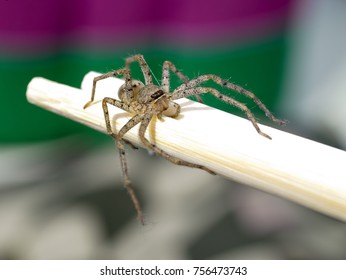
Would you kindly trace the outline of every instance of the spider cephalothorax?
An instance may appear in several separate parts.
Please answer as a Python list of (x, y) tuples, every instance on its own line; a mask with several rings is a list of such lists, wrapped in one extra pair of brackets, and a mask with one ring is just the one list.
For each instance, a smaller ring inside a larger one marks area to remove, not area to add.
[(129, 112), (136, 114), (143, 114), (149, 112), (150, 110), (161, 118), (161, 114), (170, 117), (175, 117), (179, 115), (180, 111), (180, 105), (172, 101), (172, 97), (169, 93), (164, 91), (160, 86), (152, 84), (145, 85), (140, 81), (136, 80), (132, 80), (132, 92), (133, 94), (130, 101), (125, 89), (125, 84), (120, 87), (118, 93), (119, 99), (127, 104), (131, 104), (130, 109), (132, 110)]
[[(153, 116), (162, 117), (162, 115), (175, 118), (180, 114), (180, 106), (174, 100), (190, 96), (194, 96), (201, 102), (200, 94), (210, 93), (221, 100), (237, 107), (246, 113), (247, 116), (259, 134), (271, 140), (271, 137), (261, 131), (253, 115), (246, 105), (226, 95), (224, 95), (214, 88), (208, 87), (203, 87), (203, 83), (211, 80), (220, 86), (236, 91), (252, 99), (266, 115), (271, 120), (282, 125), (286, 123), (276, 118), (272, 114), (258, 98), (254, 94), (239, 86), (229, 82), (213, 74), (206, 75), (202, 75), (190, 80), (185, 76), (169, 61), (165, 61), (163, 65), (161, 86), (155, 85), (153, 83), (149, 67), (146, 62), (143, 56), (138, 54), (127, 58), (126, 60), (125, 67), (118, 70), (112, 71), (94, 78), (92, 92), (90, 101), (85, 104), (84, 108), (91, 105), (95, 96), (96, 85), (99, 80), (122, 75), (125, 81), (118, 91), (119, 100), (109, 97), (105, 97), (102, 102), (107, 131), (117, 142), (119, 151), (125, 186), (129, 193), (136, 209), (140, 220), (144, 225), (144, 220), (139, 202), (134, 192), (131, 182), (129, 178), (124, 144), (128, 142), (122, 138), (131, 128), (140, 123), (139, 132), (139, 136), (141, 141), (146, 148), (150, 149), (175, 164), (201, 169), (215, 175), (213, 171), (204, 166), (179, 159), (170, 155), (150, 142), (145, 136), (145, 132)], [(108, 105), (113, 105), (134, 115), (116, 134), (112, 128), (108, 111)], [(139, 63), (144, 76), (145, 83), (132, 79), (130, 68), (130, 64), (135, 61)], [(170, 71), (177, 75), (183, 83), (178, 87), (170, 92)]]

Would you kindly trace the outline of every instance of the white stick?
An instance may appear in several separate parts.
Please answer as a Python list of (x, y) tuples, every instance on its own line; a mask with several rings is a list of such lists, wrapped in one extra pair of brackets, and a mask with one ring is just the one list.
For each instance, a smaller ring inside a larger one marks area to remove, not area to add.
[[(260, 124), (262, 131), (270, 135), (274, 139), (270, 140), (259, 135), (248, 120), (221, 111), (186, 99), (182, 99), (178, 101), (182, 107), (181, 115), (176, 119), (165, 117), (163, 121), (154, 119), (149, 126), (147, 137), (158, 146), (172, 155), (188, 161), (204, 165), (219, 174), (233, 180), (279, 195), (316, 210), (340, 219), (346, 221), (346, 152), (275, 129)], [(90, 98), (93, 78), (100, 74), (91, 72), (84, 77), (81, 90), (46, 80), (42, 78), (34, 78), (28, 86), (27, 97), (30, 102), (46, 109), (52, 111), (106, 133), (103, 111), (100, 101), (105, 96), (117, 98), (117, 91), (123, 80), (111, 78), (98, 82), (96, 92), (95, 104), (84, 110), (83, 106)], [(117, 108), (109, 106), (113, 125), (118, 131), (130, 118), (129, 114)], [(126, 139), (141, 146), (138, 136), (138, 125), (126, 134)]]

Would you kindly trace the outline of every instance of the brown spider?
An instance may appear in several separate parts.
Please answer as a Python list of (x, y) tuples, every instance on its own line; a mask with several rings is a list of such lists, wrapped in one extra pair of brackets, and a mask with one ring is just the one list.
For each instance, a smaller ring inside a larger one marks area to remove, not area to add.
[[(124, 144), (132, 144), (123, 139), (124, 135), (132, 128), (140, 122), (139, 136), (144, 146), (160, 155), (174, 164), (202, 169), (214, 175), (216, 174), (206, 167), (201, 165), (185, 161), (170, 155), (150, 142), (145, 136), (145, 132), (153, 116), (160, 118), (164, 115), (175, 118), (180, 114), (180, 106), (172, 101), (185, 97), (194, 96), (201, 102), (200, 94), (211, 93), (219, 99), (235, 106), (244, 111), (251, 122), (259, 134), (271, 140), (271, 137), (261, 131), (253, 115), (246, 105), (239, 102), (232, 98), (222, 94), (214, 88), (199, 86), (204, 82), (211, 80), (222, 86), (238, 92), (252, 99), (266, 115), (269, 119), (284, 126), (285, 122), (276, 118), (254, 94), (237, 85), (231, 83), (215, 75), (211, 74), (198, 76), (197, 78), (190, 80), (185, 76), (169, 61), (165, 61), (163, 65), (161, 86), (154, 85), (149, 67), (142, 55), (139, 54), (126, 58), (125, 67), (114, 71), (109, 72), (94, 78), (91, 97), (90, 101), (84, 105), (84, 109), (91, 105), (94, 100), (96, 87), (96, 83), (100, 80), (121, 75), (124, 76), (125, 82), (120, 88), (118, 92), (119, 100), (109, 97), (105, 97), (102, 102), (107, 132), (110, 135), (116, 140), (119, 151), (123, 175), (124, 184), (130, 195), (137, 213), (139, 221), (144, 224), (143, 216), (140, 205), (129, 178)], [(115, 106), (133, 114), (134, 115), (120, 130), (117, 134), (113, 132), (108, 111), (108, 104)], [(145, 84), (140, 81), (131, 79), (130, 64), (136, 61), (139, 63), (144, 76)], [(184, 83), (170, 93), (170, 71), (174, 72)]]

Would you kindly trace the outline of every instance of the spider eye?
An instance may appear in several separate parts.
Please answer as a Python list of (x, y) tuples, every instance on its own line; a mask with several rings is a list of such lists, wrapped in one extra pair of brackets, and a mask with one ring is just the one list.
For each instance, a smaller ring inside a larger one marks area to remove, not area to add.
[(159, 90), (157, 91), (151, 95), (151, 98), (156, 99), (163, 95), (165, 93), (161, 90)]

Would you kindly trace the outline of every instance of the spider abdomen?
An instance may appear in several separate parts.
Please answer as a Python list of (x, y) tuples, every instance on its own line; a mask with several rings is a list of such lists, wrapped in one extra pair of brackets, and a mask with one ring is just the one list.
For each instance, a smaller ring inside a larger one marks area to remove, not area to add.
[(118, 96), (120, 100), (129, 105), (132, 101), (137, 99), (140, 92), (144, 85), (141, 81), (137, 80), (132, 80), (132, 88), (126, 89), (126, 85), (125, 83), (119, 88), (118, 92)]

